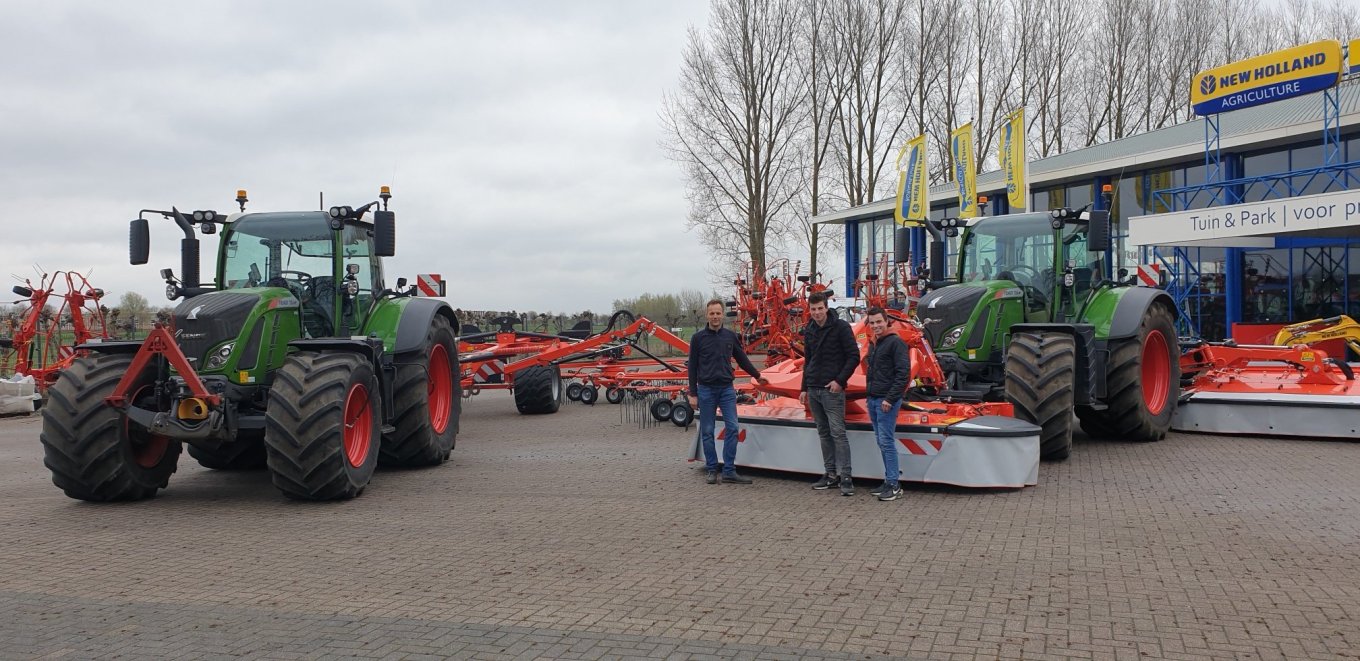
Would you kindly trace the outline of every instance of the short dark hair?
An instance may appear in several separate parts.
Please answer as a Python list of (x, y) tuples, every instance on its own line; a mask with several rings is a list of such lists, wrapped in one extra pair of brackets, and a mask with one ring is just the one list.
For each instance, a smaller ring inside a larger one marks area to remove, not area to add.
[(719, 299), (714, 298), (709, 300), (705, 305), (705, 309), (714, 305), (725, 306), (723, 302)]
[(819, 304), (826, 304), (830, 297), (830, 295), (825, 292), (817, 292), (809, 295), (808, 302), (809, 306)]
[(884, 309), (878, 306), (872, 306), (866, 310), (865, 315), (866, 318), (876, 315), (883, 315), (886, 321), (887, 317)]

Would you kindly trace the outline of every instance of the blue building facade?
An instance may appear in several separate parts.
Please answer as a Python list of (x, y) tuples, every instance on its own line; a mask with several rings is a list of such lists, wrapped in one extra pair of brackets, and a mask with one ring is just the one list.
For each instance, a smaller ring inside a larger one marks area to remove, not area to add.
[[(1132, 270), (1137, 264), (1159, 264), (1171, 276), (1167, 287), (1184, 315), (1181, 332), (1217, 341), (1231, 337), (1237, 324), (1274, 324), (1347, 314), (1360, 318), (1360, 228), (1343, 236), (1302, 238), (1279, 233), (1269, 247), (1132, 246), (1126, 241), (1130, 217), (1360, 188), (1360, 85), (1348, 81), (1332, 93), (1333, 112), (1328, 118), (1322, 93), (1220, 116), (1219, 151), (1207, 151), (1205, 119), (1035, 161), (1030, 163), (1031, 211), (1104, 204), (1098, 191), (1111, 184), (1116, 247), (1107, 263)], [(855, 281), (865, 264), (893, 254), (893, 198), (854, 209), (823, 215), (817, 221), (845, 225), (845, 282)], [(977, 192), (990, 198), (984, 209), (987, 215), (1009, 214), (1001, 172), (979, 174)], [(953, 217), (959, 208), (952, 184), (931, 188), (931, 218)], [(913, 263), (923, 261), (928, 243), (924, 230), (914, 229), (910, 245)], [(955, 238), (949, 246), (946, 272), (952, 268)]]

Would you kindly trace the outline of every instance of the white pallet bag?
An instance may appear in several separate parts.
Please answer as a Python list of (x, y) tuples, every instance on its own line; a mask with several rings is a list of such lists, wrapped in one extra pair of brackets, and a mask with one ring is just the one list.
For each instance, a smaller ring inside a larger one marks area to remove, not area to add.
[(32, 413), (35, 409), (35, 402), (41, 397), (36, 392), (36, 385), (32, 376), (26, 375), (14, 375), (6, 379), (0, 379), (0, 415)]

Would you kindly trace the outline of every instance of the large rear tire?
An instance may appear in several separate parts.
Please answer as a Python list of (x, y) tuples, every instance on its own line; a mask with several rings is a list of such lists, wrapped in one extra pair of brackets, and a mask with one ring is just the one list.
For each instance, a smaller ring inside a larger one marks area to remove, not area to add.
[(1065, 460), (1070, 456), (1072, 447), (1072, 420), (1076, 359), (1075, 342), (1072, 336), (1063, 333), (1019, 332), (1012, 336), (1005, 363), (1005, 389), (1007, 398), (1014, 406), (1017, 417), (1041, 426), (1040, 457), (1045, 460)]
[(287, 497), (302, 500), (331, 500), (352, 498), (360, 494), (369, 483), (376, 467), (381, 439), (381, 396), (371, 364), (361, 356), (345, 353), (300, 352), (291, 355), (275, 373), (267, 404), (265, 443), (274, 484)]
[[(44, 463), (52, 472), (54, 484), (72, 498), (89, 501), (137, 500), (150, 498), (167, 485), (182, 449), (181, 443), (163, 436), (153, 435), (136, 425), (126, 422), (120, 411), (104, 403), (132, 364), (132, 354), (95, 354), (78, 359), (61, 373), (56, 383), (47, 390), (48, 401), (43, 410), (43, 426), (40, 439), (44, 449)], [(154, 372), (147, 370), (128, 392), (136, 404), (154, 409), (148, 385), (154, 378)]]
[(250, 470), (262, 468), (266, 465), (267, 457), (262, 436), (257, 431), (253, 438), (241, 435), (234, 441), (224, 444), (218, 448), (211, 450), (191, 445), (187, 449), (189, 455), (205, 468), (216, 470)]
[(514, 399), (519, 412), (523, 414), (549, 414), (557, 412), (561, 405), (563, 397), (563, 388), (559, 368), (546, 366), (530, 366), (516, 373), (513, 378)]
[(461, 410), (460, 374), (456, 342), (452, 326), (445, 317), (436, 314), (421, 350), (398, 358), (394, 385), (395, 431), (384, 437), (380, 449), (379, 461), (381, 465), (407, 467), (437, 465), (446, 460), (455, 446)]
[(1135, 337), (1111, 342), (1106, 381), (1107, 408), (1101, 411), (1085, 410), (1078, 412), (1083, 427), (1089, 434), (1138, 442), (1158, 441), (1166, 436), (1178, 402), (1180, 385), (1180, 353), (1173, 316), (1165, 306), (1153, 305), (1146, 312)]

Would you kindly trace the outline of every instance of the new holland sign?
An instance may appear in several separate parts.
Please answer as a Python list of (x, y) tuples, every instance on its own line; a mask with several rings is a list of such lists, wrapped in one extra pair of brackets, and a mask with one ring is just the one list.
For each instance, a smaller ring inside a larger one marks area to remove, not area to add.
[(1202, 116), (1231, 111), (1319, 91), (1332, 87), (1338, 82), (1344, 66), (1341, 43), (1335, 40), (1324, 40), (1282, 50), (1200, 72), (1192, 79), (1191, 101), (1194, 112)]

